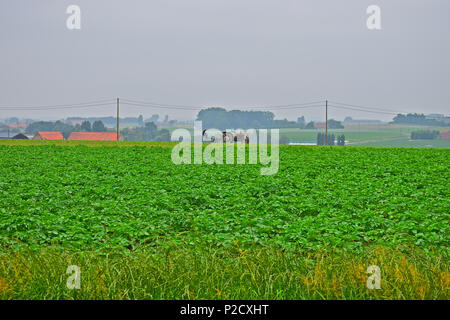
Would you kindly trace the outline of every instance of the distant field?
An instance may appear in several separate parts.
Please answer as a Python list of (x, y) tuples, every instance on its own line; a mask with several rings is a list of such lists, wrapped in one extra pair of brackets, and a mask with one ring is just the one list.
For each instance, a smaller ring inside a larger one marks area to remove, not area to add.
[[(329, 134), (339, 135), (344, 134), (347, 141), (351, 143), (367, 140), (377, 140), (395, 138), (406, 136), (400, 132), (382, 131), (352, 131), (344, 129), (330, 129)], [(290, 140), (297, 141), (316, 141), (318, 132), (324, 132), (324, 130), (283, 129), (280, 129), (280, 136), (283, 135), (287, 136)]]
[(450, 148), (450, 140), (443, 140), (439, 139), (429, 140), (411, 140), (408, 138), (401, 138), (393, 140), (385, 141), (377, 141), (362, 143), (357, 143), (354, 145), (361, 146), (386, 147), (403, 147), (426, 148)]
[[(421, 147), (450, 148), (450, 140), (443, 140), (437, 139), (429, 141), (409, 141), (411, 132), (419, 130), (442, 130), (442, 127), (405, 126), (393, 125), (388, 124), (386, 125), (348, 126), (343, 129), (329, 129), (329, 134), (340, 135), (344, 134), (348, 145), (368, 146), (387, 147)], [(280, 129), (280, 135), (284, 135), (292, 141), (316, 141), (318, 132), (324, 132), (324, 129), (304, 130), (292, 128), (293, 129)]]

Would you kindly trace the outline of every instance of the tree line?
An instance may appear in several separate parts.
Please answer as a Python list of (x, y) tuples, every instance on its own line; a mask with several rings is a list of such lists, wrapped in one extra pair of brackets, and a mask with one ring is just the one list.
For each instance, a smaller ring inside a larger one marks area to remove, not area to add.
[[(202, 109), (197, 116), (197, 120), (202, 121), (203, 128), (213, 128), (221, 130), (230, 129), (246, 129), (253, 128), (255, 129), (286, 128), (315, 129), (314, 122), (305, 123), (304, 117), (300, 117), (295, 121), (290, 121), (286, 119), (278, 120), (274, 119), (275, 115), (271, 112), (265, 111), (247, 111), (235, 110), (227, 111), (226, 109), (214, 107), (215, 108)], [(338, 121), (331, 119), (328, 122), (329, 128), (334, 129), (344, 128), (344, 126)]]
[(449, 126), (444, 121), (440, 121), (435, 119), (427, 119), (425, 115), (423, 114), (419, 114), (415, 113), (413, 114), (409, 113), (405, 115), (403, 114), (399, 114), (392, 119), (394, 120), (390, 123), (399, 124), (410, 124), (419, 125), (438, 126)]
[(424, 130), (420, 131), (415, 131), (411, 132), (411, 139), (414, 140), (421, 140), (419, 139), (431, 140), (435, 139), (439, 136), (440, 132), (435, 130), (431, 131), (429, 130)]
[(31, 134), (33, 135), (40, 131), (60, 131), (66, 140), (72, 132), (108, 132), (107, 128), (104, 126), (103, 122), (99, 120), (95, 121), (92, 125), (89, 121), (84, 121), (80, 124), (73, 125), (65, 123), (59, 120), (55, 122), (49, 121), (39, 121), (31, 123), (25, 130), (25, 134)]
[(166, 129), (161, 129), (159, 130), (154, 122), (146, 122), (143, 127), (127, 128), (120, 131), (125, 140), (132, 141), (171, 141), (171, 136), (170, 131)]
[[(59, 121), (54, 122), (50, 121), (39, 121), (31, 123), (25, 130), (25, 133), (33, 135), (40, 131), (60, 131), (66, 140), (72, 132), (109, 132), (101, 120), (97, 120), (91, 125), (90, 121), (85, 120), (80, 124), (76, 124), (75, 126)], [(157, 126), (152, 122), (146, 122), (142, 127), (128, 128), (121, 129), (121, 134), (125, 140), (134, 141), (170, 141), (170, 134), (169, 130), (165, 129), (158, 130)], [(114, 132), (113, 128), (110, 132)]]

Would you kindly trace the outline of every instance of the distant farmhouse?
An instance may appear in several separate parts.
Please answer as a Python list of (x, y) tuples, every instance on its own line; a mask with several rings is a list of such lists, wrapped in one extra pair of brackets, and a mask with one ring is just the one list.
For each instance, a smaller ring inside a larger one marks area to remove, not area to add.
[(446, 140), (450, 140), (450, 129), (444, 129), (440, 131), (440, 138)]
[(324, 129), (326, 127), (326, 123), (314, 123), (314, 128), (317, 129)]
[(30, 139), (24, 134), (20, 133), (12, 137), (12, 139), (22, 139), (26, 140)]
[[(96, 141), (117, 141), (117, 134), (114, 132), (72, 132), (67, 140), (75, 140)], [(63, 135), (59, 132), (37, 132), (32, 139), (37, 140), (64, 140)], [(27, 139), (27, 137), (23, 135), (24, 136), (16, 139)], [(119, 134), (119, 140), (123, 140), (122, 136)]]
[(445, 117), (444, 114), (427, 114), (429, 115), (425, 115), (425, 118), (429, 120), (433, 120), (442, 121), (444, 118)]
[[(101, 141), (117, 141), (117, 134), (113, 132), (72, 132), (68, 138), (68, 140), (82, 140)], [(119, 134), (119, 140), (123, 140), (121, 136)]]
[(18, 133), (20, 134), (15, 134), (14, 137), (11, 133), (5, 132), (0, 132), (0, 139), (30, 139), (30, 136), (24, 135), (26, 134)]
[(36, 140), (64, 140), (64, 139), (63, 135), (59, 132), (38, 132), (34, 135), (33, 139)]
[(440, 121), (447, 125), (450, 124), (450, 117), (442, 114), (429, 114), (425, 116), (426, 119)]
[(9, 124), (8, 127), (15, 129), (19, 128), (20, 130), (20, 128), (25, 129), (28, 125), (25, 123), (21, 123), (17, 124)]
[(376, 124), (380, 124), (383, 122), (379, 120), (363, 119), (354, 119), (351, 117), (346, 117), (343, 122), (344, 125), (367, 125)]

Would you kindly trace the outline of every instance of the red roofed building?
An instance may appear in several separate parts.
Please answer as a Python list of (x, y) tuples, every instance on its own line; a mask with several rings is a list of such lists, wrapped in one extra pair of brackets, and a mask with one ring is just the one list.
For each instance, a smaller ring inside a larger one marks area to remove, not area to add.
[(450, 140), (450, 129), (444, 129), (440, 131), (440, 137), (441, 139)]
[[(117, 141), (117, 134), (113, 132), (72, 132), (69, 137), (68, 140), (87, 140), (106, 141)], [(119, 134), (119, 140), (121, 140), (121, 136)]]
[(27, 124), (25, 123), (21, 123), (17, 124), (13, 124), (7, 125), (11, 128), (26, 128), (27, 126)]
[(37, 132), (33, 138), (35, 140), (64, 140), (64, 139), (63, 135), (59, 132)]
[(326, 127), (326, 123), (314, 123), (314, 128), (319, 129), (324, 129)]

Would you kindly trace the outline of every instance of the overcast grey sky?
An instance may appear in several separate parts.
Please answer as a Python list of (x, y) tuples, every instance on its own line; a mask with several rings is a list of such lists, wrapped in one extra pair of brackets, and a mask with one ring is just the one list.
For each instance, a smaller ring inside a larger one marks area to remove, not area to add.
[[(207, 106), (265, 106), (305, 102), (327, 99), (353, 104), (428, 113), (433, 112), (450, 113), (450, 0), (164, 0), (115, 0), (1, 0), (0, 7), (0, 105), (42, 105), (63, 104), (118, 97), (171, 104)], [(0, 111), (0, 118), (15, 116), (33, 118), (64, 118), (70, 116), (115, 116), (114, 104), (106, 107), (36, 111)], [(174, 118), (194, 118), (197, 112), (185, 110), (163, 110), (123, 106), (121, 116), (149, 115), (156, 113)], [(323, 109), (274, 110), (276, 117), (294, 119), (303, 114), (309, 119), (323, 119)], [(67, 30), (66, 25), (66, 9), (71, 3), (81, 7), (81, 30)], [(366, 9), (371, 3), (381, 7), (381, 30), (368, 30)], [(330, 109), (330, 117), (341, 119), (348, 115), (358, 118), (379, 118), (387, 120), (390, 116), (346, 110)]]

